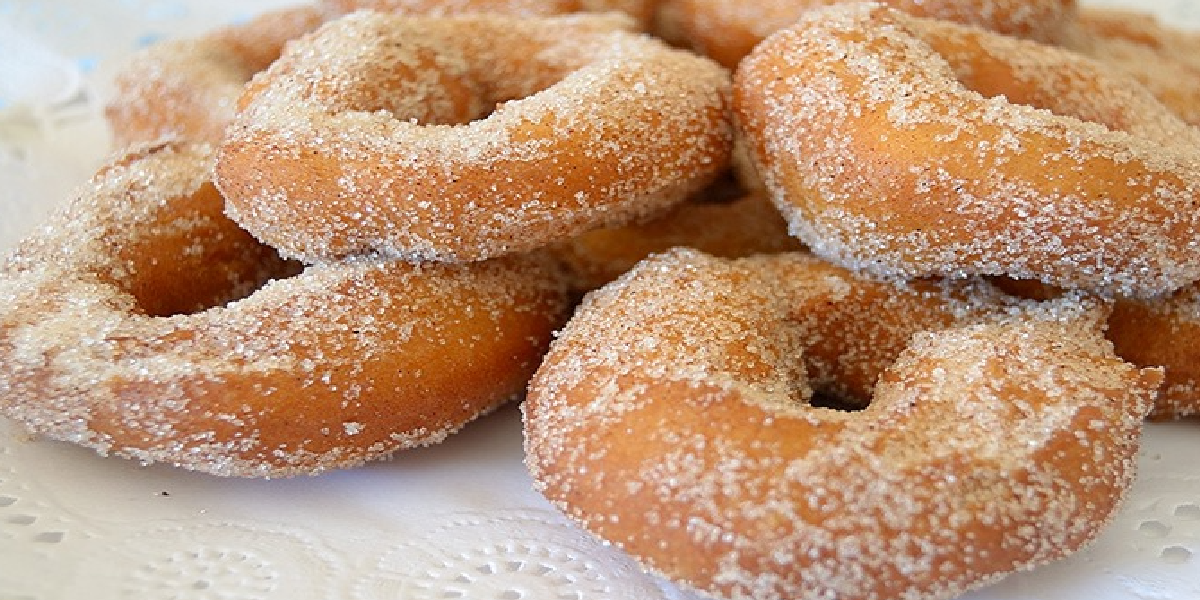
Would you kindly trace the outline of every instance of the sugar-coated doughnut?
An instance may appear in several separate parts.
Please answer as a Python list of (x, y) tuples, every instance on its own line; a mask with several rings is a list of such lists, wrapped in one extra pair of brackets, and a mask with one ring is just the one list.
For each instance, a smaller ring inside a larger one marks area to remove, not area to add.
[(1088, 8), (1081, 11), (1063, 42), (1067, 47), (1092, 57), (1138, 80), (1184, 120), (1194, 125), (1200, 125), (1200, 33), (1173, 29), (1162, 24), (1152, 15), (1130, 11), (1109, 9)]
[(308, 261), (372, 251), (413, 260), (469, 261), (545, 246), (594, 228), (631, 221), (659, 212), (705, 186), (728, 167), (732, 133), (729, 105), (729, 74), (715, 63), (627, 30), (630, 20), (614, 15), (577, 15), (540, 19), (487, 16), (431, 18), (360, 12), (341, 18), (289, 46), (283, 57), (250, 84), (242, 110), (219, 151), (215, 180), (227, 199), (231, 216), (261, 240), (280, 249), (283, 255)]
[(220, 475), (280, 477), (354, 466), (404, 448), (437, 442), (469, 421), (520, 394), (570, 305), (558, 266), (545, 256), (516, 256), (468, 265), (418, 265), (365, 257), (307, 267), (298, 273), (222, 215), (222, 199), (207, 182), (213, 157), (206, 146), (167, 144), (139, 148), (105, 166), (67, 210), (18, 246), (0, 271), (0, 413), (38, 434), (87, 446), (102, 453), (170, 464)]
[(105, 109), (116, 146), (121, 147), (137, 142), (148, 142), (167, 137), (214, 143), (219, 141), (235, 113), (236, 102), (248, 80), (279, 57), (286, 42), (313, 30), (325, 20), (325, 12), (315, 7), (303, 6), (269, 12), (245, 23), (228, 26), (199, 37), (159, 41), (139, 51), (118, 67)]
[(1141, 86), (1073, 52), (940, 21), (916, 18), (883, 6), (866, 4), (811, 11), (794, 26), (769, 37), (742, 64), (735, 81), (735, 113), (764, 183), (798, 235), (814, 252), (843, 265), (899, 276), (1007, 275), (1061, 286), (1145, 297), (1165, 293), (1199, 279), (1200, 212), (1193, 207), (1200, 190), (1200, 131), (1177, 118)]
[(555, 248), (555, 253), (566, 265), (578, 290), (585, 291), (597, 288), (617, 278), (649, 255), (676, 247), (685, 247), (728, 258), (801, 250), (803, 244), (788, 234), (786, 222), (768, 198), (759, 194), (744, 194), (732, 199), (710, 200), (700, 196), (678, 205), (661, 216), (647, 222), (593, 230), (571, 239)]
[[(660, 26), (665, 37), (680, 42), (716, 60), (727, 67), (734, 68), (756, 45), (773, 32), (791, 25), (805, 12), (826, 6), (849, 3), (845, 0), (775, 0), (750, 2), (738, 0), (663, 0), (660, 7)], [(947, 20), (980, 27), (1004, 34), (1047, 42), (1058, 41), (1073, 20), (1076, 10), (1076, 0), (883, 0), (882, 3), (918, 16)]]
[(1148, 299), (1121, 299), (1115, 302), (1108, 326), (1108, 336), (1118, 354), (1133, 364), (1149, 366), (1163, 366), (1165, 373), (1165, 381), (1149, 417), (1153, 420), (1166, 420), (1200, 416), (1200, 284), (1194, 284), (1163, 297)]
[[(729, 261), (679, 250), (643, 262), (617, 282), (592, 293), (560, 334), (531, 383), (524, 410), (528, 464), (539, 490), (581, 525), (638, 558), (645, 567), (714, 597), (765, 600), (801, 598), (950, 598), (1015, 571), (1060, 558), (1088, 543), (1112, 517), (1133, 477), (1142, 421), (1162, 378), (1158, 370), (1140, 370), (1117, 358), (1099, 330), (1105, 311), (1082, 299), (1013, 304), (989, 317), (987, 290), (888, 286), (794, 253)], [(905, 341), (879, 376), (869, 406), (856, 412), (810, 406), (812, 389), (801, 357), (843, 344), (846, 336), (858, 337), (833, 366), (861, 364), (856, 348), (873, 349), (872, 339)], [(907, 315), (887, 310), (898, 305), (924, 306), (946, 326), (908, 337), (896, 336), (891, 324), (905, 325)]]
[(488, 13), (532, 17), (559, 15), (581, 12), (597, 12), (620, 11), (633, 17), (644, 28), (650, 28), (655, 16), (657, 0), (322, 0), (322, 5), (335, 13), (346, 14), (360, 10), (439, 16)]
[[(1112, 342), (1117, 355), (1137, 366), (1164, 368), (1164, 381), (1148, 419), (1159, 421), (1200, 417), (1200, 284), (1193, 284), (1167, 295), (1146, 299), (1116, 298), (1106, 329), (1106, 335)], [(1063, 290), (1028, 281), (1017, 281), (1000, 278), (993, 282), (1005, 292), (1026, 298), (1048, 299), (1062, 296)]]

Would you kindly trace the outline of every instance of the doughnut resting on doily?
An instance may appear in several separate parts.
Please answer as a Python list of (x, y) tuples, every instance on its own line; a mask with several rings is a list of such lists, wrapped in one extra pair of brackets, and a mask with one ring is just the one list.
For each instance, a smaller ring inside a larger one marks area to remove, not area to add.
[(213, 157), (207, 146), (167, 143), (138, 148), (106, 165), (67, 208), (18, 246), (0, 271), (0, 412), (33, 432), (87, 446), (103, 453), (174, 465), (220, 475), (286, 476), (354, 466), (401, 449), (437, 442), (476, 417), (521, 394), (556, 328), (564, 320), (569, 303), (560, 269), (547, 255), (522, 255), (467, 265), (423, 265), (366, 257), (299, 268), (280, 259), (222, 215), (223, 201), (208, 181)]
[[(1006, 304), (985, 287), (875, 282), (800, 253), (728, 261), (689, 251), (677, 251), (646, 260), (621, 279), (590, 295), (558, 337), (531, 383), (524, 410), (528, 465), (539, 490), (581, 525), (678, 583), (720, 598), (875, 598), (948, 599), (1020, 570), (1062, 558), (1090, 542), (1112, 518), (1133, 477), (1141, 427), (1162, 377), (1159, 370), (1137, 368), (1117, 358), (1100, 330), (1106, 311), (1082, 298)], [(869, 405), (855, 412), (813, 406), (813, 393), (830, 389), (805, 371), (834, 376), (866, 366), (864, 382), (874, 382)], [(814, 354), (833, 359), (814, 369), (803, 359)], [(908, 337), (906, 332), (924, 325), (934, 329)]]

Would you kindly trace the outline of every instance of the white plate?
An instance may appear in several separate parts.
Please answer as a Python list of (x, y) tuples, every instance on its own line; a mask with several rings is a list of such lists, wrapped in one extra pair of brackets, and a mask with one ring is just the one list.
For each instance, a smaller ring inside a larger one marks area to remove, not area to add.
[[(641, 572), (628, 558), (573, 528), (531, 489), (522, 461), (519, 415), (512, 406), (473, 425), (441, 446), (404, 453), (388, 462), (314, 478), (267, 481), (230, 480), (99, 456), (75, 446), (26, 438), (11, 424), (0, 421), (0, 600), (45, 600), (54, 598), (393, 599), (634, 599), (683, 598), (687, 595)], [(192, 34), (284, 4), (286, 0), (155, 1), (147, 0), (0, 0), (0, 250), (11, 246), (87, 178), (107, 153), (109, 138), (98, 110), (110, 61), (155, 38)], [(1200, 425), (1194, 422), (1149, 426), (1138, 483), (1119, 518), (1092, 548), (1054, 565), (1012, 577), (967, 597), (973, 600), (1183, 600), (1200, 598), (1200, 469), (1193, 457), (1200, 448)], [(1200, 26), (1200, 4), (1190, 0), (1162, 0), (1138, 3), (1105, 1), (1155, 11), (1177, 25)]]

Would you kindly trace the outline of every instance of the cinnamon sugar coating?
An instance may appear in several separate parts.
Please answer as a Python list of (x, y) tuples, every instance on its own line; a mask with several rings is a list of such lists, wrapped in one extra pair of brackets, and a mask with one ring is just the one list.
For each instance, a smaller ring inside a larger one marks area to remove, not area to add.
[[(749, 2), (738, 0), (663, 0), (660, 6), (663, 34), (733, 69), (760, 42), (774, 32), (792, 25), (805, 12), (827, 6), (851, 3), (846, 0), (763, 0)], [(1052, 43), (1060, 39), (1075, 17), (1076, 0), (884, 0), (880, 3), (917, 16), (946, 20), (979, 27), (1003, 34)]]
[(207, 182), (213, 158), (208, 146), (162, 144), (133, 150), (102, 169), (67, 209), (17, 247), (0, 272), (0, 412), (33, 432), (142, 462), (161, 462), (218, 475), (281, 477), (355, 466), (405, 448), (438, 442), (476, 417), (519, 395), (569, 308), (560, 270), (545, 256), (520, 256), (463, 266), (418, 265), (367, 257), (303, 268), (281, 260), (222, 215), (222, 199)]
[[(1138, 366), (1161, 367), (1164, 371), (1164, 381), (1148, 419), (1158, 421), (1200, 417), (1200, 284), (1195, 283), (1169, 294), (1145, 299), (1115, 298), (1106, 329), (1106, 337), (1111, 340), (1118, 356)], [(1029, 281), (1017, 281), (1001, 278), (993, 282), (1006, 292), (1026, 298), (1047, 299), (1063, 296), (1064, 290)]]
[(1076, 53), (937, 21), (916, 18), (878, 5), (855, 5), (810, 12), (794, 27), (771, 36), (743, 63), (736, 76), (735, 111), (765, 183), (797, 234), (814, 252), (846, 266), (900, 276), (1008, 275), (1066, 287), (1143, 297), (1168, 292), (1200, 279), (1200, 213), (1194, 206), (1200, 186), (1200, 131), (1180, 120), (1138, 84)]
[(1200, 125), (1200, 33), (1174, 29), (1159, 22), (1154, 16), (1134, 11), (1092, 8), (1080, 10), (1078, 17), (1067, 30), (1062, 42), (1064, 46), (1087, 55), (1135, 79), (1149, 90), (1183, 120), (1193, 125)]
[(322, 0), (320, 5), (337, 14), (345, 14), (362, 10), (418, 15), (443, 16), (471, 14), (500, 14), (525, 17), (539, 17), (584, 12), (604, 12), (619, 11), (633, 17), (642, 29), (649, 29), (654, 19), (658, 0)]
[(707, 200), (702, 194), (676, 206), (663, 215), (646, 222), (594, 230), (575, 237), (553, 248), (555, 255), (564, 262), (571, 274), (574, 287), (582, 293), (597, 288), (617, 278), (649, 255), (676, 247), (685, 247), (724, 257), (738, 257), (801, 250), (803, 245), (788, 233), (786, 223), (769, 199), (760, 194), (748, 193), (733, 199)]
[[(1091, 541), (1114, 514), (1133, 476), (1141, 424), (1161, 380), (1161, 371), (1138, 369), (1116, 357), (1100, 331), (1104, 310), (1079, 298), (1040, 303), (1009, 301), (984, 284), (908, 283), (871, 280), (799, 253), (726, 261), (690, 251), (674, 251), (645, 261), (616, 282), (590, 295), (555, 341), (523, 404), (528, 465), (539, 490), (586, 529), (624, 549), (652, 570), (717, 598), (768, 600), (785, 598), (948, 599), (1012, 573), (1063, 557)], [(869, 406), (853, 413), (813, 406), (810, 398), (856, 370), (873, 384)]]
[(114, 77), (112, 95), (104, 108), (117, 147), (171, 137), (197, 142), (218, 143), (235, 113), (236, 103), (247, 81), (278, 58), (286, 42), (313, 30), (323, 23), (327, 14), (316, 7), (300, 6), (266, 13), (246, 23), (225, 27), (195, 38), (165, 40), (151, 45), (136, 53), (121, 65)]
[(491, 16), (424, 18), (376, 13), (354, 13), (289, 46), (283, 57), (249, 85), (242, 109), (219, 152), (215, 181), (228, 200), (231, 217), (288, 257), (310, 261), (371, 251), (412, 260), (469, 261), (540, 247), (598, 227), (627, 222), (658, 213), (708, 184), (728, 166), (732, 134), (729, 103), (730, 75), (712, 62), (627, 30), (631, 21), (615, 16), (580, 15), (542, 19), (522, 19)]

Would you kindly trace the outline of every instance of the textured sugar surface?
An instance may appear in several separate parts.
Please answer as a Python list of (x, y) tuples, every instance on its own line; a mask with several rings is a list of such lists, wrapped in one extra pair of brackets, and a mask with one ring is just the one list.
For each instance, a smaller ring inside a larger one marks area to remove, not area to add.
[(1082, 8), (1074, 26), (1066, 32), (1062, 41), (1064, 46), (1092, 57), (1138, 80), (1183, 119), (1193, 125), (1200, 124), (1200, 87), (1195, 82), (1200, 73), (1200, 36), (1194, 32), (1173, 29), (1149, 15), (1131, 11), (1091, 8)]
[(415, 15), (438, 16), (451, 16), (475, 14), (498, 14), (527, 17), (550, 16), (584, 11), (591, 12), (605, 12), (620, 11), (635, 17), (644, 22), (649, 20), (654, 9), (653, 4), (642, 0), (326, 0), (323, 5), (344, 14), (360, 10), (370, 10)]
[[(1053, 38), (1066, 20), (1066, 5), (1071, 3), (1056, 0), (1044, 1), (1006, 0), (982, 2), (924, 2), (920, 0), (886, 0), (882, 3), (912, 14), (981, 26), (988, 29), (1013, 33), (1030, 33), (1037, 39)], [(708, 37), (714, 37), (733, 23), (763, 38), (794, 23), (804, 12), (841, 2), (841, 0), (829, 0), (749, 2), (733, 2), (718, 0), (690, 0), (677, 3), (687, 5), (697, 30), (712, 32)]]
[[(496, 322), (515, 311), (554, 310), (529, 298), (561, 296), (545, 264), (532, 261), (457, 267), (422, 267), (372, 259), (309, 266), (298, 276), (272, 281), (245, 298), (193, 314), (157, 317), (143, 315), (127, 289), (140, 275), (130, 264), (114, 259), (115, 249), (163, 233), (133, 226), (193, 191), (206, 177), (208, 161), (202, 151), (175, 151), (168, 147), (153, 158), (107, 168), (67, 210), (21, 245), (0, 276), (0, 299), (6, 308), (0, 319), (7, 376), (0, 379), (4, 413), (34, 430), (94, 448), (144, 460), (183, 464), (221, 474), (289, 475), (289, 463), (306, 472), (358, 464), (364, 453), (339, 449), (314, 457), (301, 439), (288, 448), (261, 450), (273, 456), (274, 467), (237, 458), (257, 445), (253, 419), (273, 402), (272, 381), (287, 383), (298, 380), (300, 389), (341, 398), (343, 408), (354, 409), (375, 384), (362, 370), (414, 344), (444, 343), (455, 336), (455, 321), (421, 306), (434, 302), (448, 315), (487, 315)], [(97, 409), (120, 415), (121, 427), (159, 441), (148, 447), (113, 447), (109, 435), (88, 428)], [(462, 423), (393, 433), (392, 441), (367, 450), (375, 456), (402, 447), (437, 442)], [(213, 414), (203, 389), (221, 390), (225, 384), (253, 386), (245, 406), (228, 406), (228, 414)], [(234, 437), (221, 439), (213, 431), (189, 429), (188, 421), (240, 425)], [(467, 343), (467, 352), (487, 352), (491, 339)], [(190, 216), (185, 212), (167, 228), (188, 229)], [(429, 292), (430, 301), (412, 298), (409, 289)], [(347, 421), (345, 431), (357, 431), (359, 424)], [(128, 390), (151, 389), (144, 398)], [(412, 339), (410, 332), (420, 329), (423, 339)], [(216, 240), (196, 240), (197, 244), (220, 243)]]
[(113, 98), (105, 108), (117, 141), (122, 145), (137, 141), (150, 141), (166, 136), (177, 136), (194, 141), (219, 142), (224, 129), (233, 118), (237, 101), (246, 82), (278, 56), (285, 42), (315, 28), (324, 17), (316, 7), (296, 7), (268, 13), (246, 23), (222, 28), (197, 38), (163, 40), (140, 50), (119, 67), (115, 77)]
[[(740, 73), (739, 87), (764, 89), (752, 107), (738, 105), (748, 131), (761, 130), (763, 174), (798, 235), (817, 252), (845, 264), (893, 274), (924, 275), (1007, 274), (1070, 286), (1152, 296), (1200, 277), (1193, 256), (1200, 237), (1194, 202), (1200, 177), (1200, 158), (1195, 151), (1199, 134), (1143, 92), (1074, 55), (1059, 51), (1032, 52), (1028, 44), (872, 9), (850, 7), (815, 12), (797, 28), (774, 35)], [(1070, 116), (1069, 108), (1082, 93), (1052, 86), (1034, 93), (1057, 103), (1051, 108), (1068, 114), (1008, 102), (1003, 96), (985, 97), (959, 83), (972, 77), (959, 57), (934, 53), (923, 38), (966, 49), (980, 43), (982, 53), (1008, 65), (1021, 85), (1097, 80), (1083, 95), (1096, 96), (1096, 112), (1121, 130)], [(895, 175), (890, 180), (867, 174), (865, 166)], [(907, 145), (911, 139), (937, 149), (937, 153)]]
[[(883, 379), (869, 408), (855, 414), (804, 406), (807, 388), (797, 356), (804, 341), (786, 318), (785, 306), (816, 290), (829, 294), (830, 281), (800, 281), (804, 257), (766, 257), (728, 263), (689, 252), (674, 252), (643, 263), (618, 282), (592, 294), (560, 336), (534, 382), (525, 406), (530, 467), (541, 487), (570, 514), (601, 535), (632, 520), (647, 525), (613, 541), (627, 548), (653, 548), (657, 539), (678, 539), (663, 529), (682, 531), (688, 545), (661, 548), (668, 554), (703, 554), (713, 563), (710, 581), (683, 581), (736, 598), (817, 597), (951, 597), (1011, 571), (1058, 558), (1095, 535), (1110, 516), (1065, 482), (1062, 464), (1083, 464), (1081, 485), (1095, 493), (1120, 495), (1130, 482), (1139, 424), (1151, 401), (1154, 376), (1142, 384), (1135, 369), (1115, 359), (1097, 329), (1101, 314), (1077, 301), (1001, 308), (997, 319), (918, 337)], [(603, 440), (622, 439), (621, 429), (663, 412), (641, 414), (663, 401), (646, 391), (666, 381), (683, 383), (696, 397), (679, 399), (668, 422), (650, 422), (664, 452), (619, 464), (627, 455)], [(1003, 530), (1000, 543), (1012, 562), (989, 563), (987, 543), (976, 543), (973, 532)], [(773, 437), (803, 431), (823, 441), (798, 452), (795, 440)], [(726, 403), (743, 405), (731, 420), (715, 420), (707, 413)], [(673, 559), (642, 556), (653, 569)], [(635, 503), (610, 489), (642, 494)]]
[[(311, 155), (329, 157), (319, 168), (332, 171), (333, 187), (307, 177), (299, 168), (288, 178), (261, 176), (255, 181), (235, 181), (217, 181), (233, 201), (233, 217), (292, 256), (309, 259), (367, 248), (408, 258), (473, 259), (544, 244), (595, 227), (639, 218), (662, 210), (713, 178), (727, 161), (731, 134), (726, 118), (728, 74), (707, 60), (667, 48), (655, 40), (618, 30), (627, 21), (605, 17), (568, 17), (539, 23), (491, 18), (416, 21), (383, 15), (351, 15), (290, 48), (289, 56), (261, 76), (264, 87), (232, 129), (219, 162), (236, 164), (240, 152), (261, 148), (265, 160), (299, 163)], [(345, 55), (416, 72), (416, 77), (398, 83), (387, 107), (373, 99), (333, 100), (368, 88), (337, 61)], [(463, 94), (444, 97), (448, 78)], [(514, 180), (516, 169), (536, 180)], [(302, 218), (315, 212), (330, 216), (321, 220)], [(462, 96), (476, 95), (464, 106)]]

